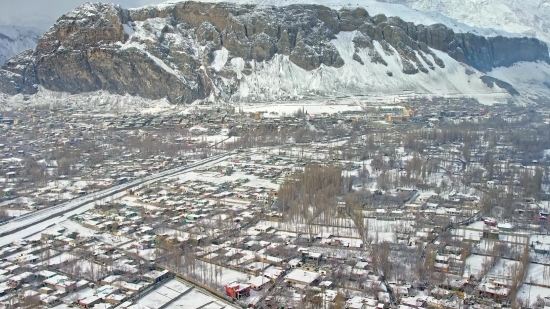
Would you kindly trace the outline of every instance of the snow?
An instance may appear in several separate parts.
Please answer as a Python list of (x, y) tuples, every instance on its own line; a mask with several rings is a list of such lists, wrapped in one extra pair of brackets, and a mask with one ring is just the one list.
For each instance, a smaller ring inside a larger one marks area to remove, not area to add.
[(106, 91), (99, 91), (87, 93), (75, 94), (60, 92), (55, 92), (39, 87), (39, 92), (31, 96), (27, 96), (20, 94), (13, 96), (4, 96), (0, 94), (0, 103), (7, 108), (18, 108), (21, 106), (35, 106), (40, 105), (57, 106), (90, 107), (92, 108), (97, 107), (101, 107), (101, 113), (105, 113), (119, 111), (123, 111), (127, 113), (137, 112), (144, 113), (154, 113), (160, 111), (175, 108), (165, 99), (155, 100), (151, 100), (126, 94), (127, 95), (117, 95), (109, 93)]
[(323, 103), (316, 103), (305, 102), (303, 103), (279, 103), (274, 105), (272, 104), (249, 104), (239, 105), (243, 110), (243, 111), (247, 113), (259, 111), (267, 113), (267, 117), (272, 116), (268, 113), (277, 113), (277, 117), (284, 114), (291, 115), (298, 110), (303, 108), (309, 115), (318, 115), (323, 113), (332, 114), (347, 111), (361, 111), (362, 109), (360, 105), (337, 104), (329, 102)]
[[(288, 0), (265, 0), (261, 1), (253, 0), (204, 0), (201, 2), (210, 2), (214, 3), (229, 2), (239, 4), (256, 4), (260, 6), (284, 6), (298, 4), (314, 4), (327, 6), (335, 9), (364, 7), (372, 17), (377, 14), (383, 14), (387, 16), (400, 16), (403, 20), (414, 22), (418, 24), (430, 25), (440, 23), (445, 24), (456, 32), (471, 32), (486, 36), (497, 35), (514, 35), (505, 31), (472, 26), (466, 24), (436, 12), (426, 12), (417, 10), (401, 4), (387, 3), (374, 0), (364, 0), (360, 1), (346, 0), (302, 0), (298, 1)], [(180, 2), (184, 2), (184, 0), (171, 0), (158, 5), (147, 6), (150, 7), (155, 7), (159, 9), (168, 9)], [(479, 19), (483, 19), (484, 15), (477, 15)]]
[[(419, 95), (471, 96), (476, 98), (485, 104), (503, 103), (510, 97), (504, 89), (487, 87), (479, 78), (482, 74), (456, 61), (443, 52), (432, 50), (436, 55), (444, 61), (445, 68), (436, 67), (427, 74), (421, 72), (412, 76), (402, 73), (402, 63), (397, 54), (386, 55), (377, 41), (373, 43), (388, 65), (371, 63), (367, 50), (363, 50), (358, 53), (366, 64), (362, 66), (352, 58), (355, 50), (352, 40), (357, 32), (340, 32), (332, 42), (346, 63), (342, 68), (327, 67), (323, 65), (319, 68), (311, 71), (303, 70), (290, 61), (288, 56), (278, 55), (269, 61), (259, 63), (251, 62), (252, 74), (248, 76), (241, 73), (246, 64), (242, 58), (229, 59), (229, 51), (224, 48), (213, 52), (214, 58), (210, 66), (216, 73), (225, 67), (230, 67), (236, 74), (238, 85), (232, 101), (255, 101), (271, 102), (275, 100), (298, 100), (304, 98), (334, 96), (341, 94), (352, 95), (401, 95), (405, 89)], [(156, 56), (154, 52), (148, 49), (149, 41), (158, 41), (162, 36), (163, 44), (168, 48), (176, 46), (197, 57), (201, 54), (199, 46), (177, 27), (173, 27), (169, 18), (150, 18), (143, 21), (137, 21), (122, 25), (124, 30), (131, 38), (125, 43), (118, 43), (122, 49), (136, 49), (165, 71), (173, 75), (192, 88), (198, 87), (194, 81), (187, 81), (177, 66)], [(161, 108), (169, 108), (166, 100), (153, 101), (127, 96), (119, 96), (101, 92), (73, 95), (42, 90), (29, 98), (25, 96), (0, 96), (0, 102), (10, 106), (20, 105), (47, 104), (106, 104), (108, 109), (124, 110), (128, 108), (156, 112)], [(444, 18), (437, 14), (418, 11), (404, 5), (385, 3), (369, 0), (360, 2), (327, 0), (320, 1), (306, 0), (300, 2), (327, 5), (334, 8), (364, 6), (371, 15), (382, 13), (425, 24), (443, 23), (453, 25), (456, 31), (480, 31)], [(529, 94), (550, 93), (550, 89), (544, 87), (543, 81), (550, 69), (549, 64), (541, 64), (544, 68), (543, 73), (538, 73), (535, 84), (531, 82), (535, 79), (524, 73), (533, 67), (519, 66), (512, 69), (499, 68), (494, 70), (489, 75), (508, 80), (519, 81)], [(223, 84), (228, 88), (231, 82), (220, 76), (223, 82), (216, 86), (211, 97), (204, 99), (215, 102), (222, 94)], [(261, 5), (288, 5), (296, 3), (288, 0), (269, 0), (261, 2)], [(157, 8), (168, 9), (179, 1), (158, 4)], [(86, 14), (93, 6), (84, 6), (81, 10)], [(249, 3), (251, 0), (235, 0), (236, 3)], [(472, 75), (466, 74), (466, 69), (474, 71)], [(392, 71), (392, 78), (387, 75), (388, 71)], [(217, 0), (206, 0), (213, 2), (221, 2)], [(486, 35), (495, 34), (489, 31)], [(419, 57), (420, 62), (424, 63), (423, 59)], [(147, 6), (143, 10), (155, 6)], [(167, 26), (171, 30), (165, 32)], [(424, 55), (429, 59), (432, 55)]]
[[(338, 219), (338, 223), (344, 225), (347, 223), (348, 227), (334, 226), (325, 226), (320, 222), (313, 226), (313, 230), (309, 229), (305, 223), (288, 222), (260, 221), (259, 224), (269, 226), (279, 230), (276, 234), (288, 232), (297, 233), (307, 233), (312, 232), (316, 234), (323, 233), (328, 233), (333, 235), (337, 238), (353, 238), (358, 239), (354, 242), (359, 242), (360, 236), (354, 224), (351, 220), (345, 221)], [(402, 220), (389, 221), (383, 220), (378, 220), (374, 218), (364, 218), (365, 222), (364, 226), (368, 226), (369, 230), (369, 236), (373, 237), (377, 236), (380, 243), (384, 241), (393, 242), (395, 237), (395, 232), (398, 226), (410, 226), (412, 225), (410, 221)]]
[(512, 276), (513, 269), (519, 269), (521, 263), (518, 261), (507, 259), (502, 258), (497, 261), (494, 266), (487, 274), (487, 276), (503, 281), (511, 280)]
[(217, 50), (213, 52), (214, 56), (214, 60), (212, 64), (212, 66), (216, 72), (219, 72), (226, 64), (228, 60), (229, 55), (229, 51), (224, 47), (223, 46), (221, 50)]
[[(135, 180), (126, 184), (117, 186), (95, 193), (90, 194), (80, 198), (22, 216), (12, 220), (5, 224), (0, 226), (0, 233), (6, 233), (8, 234), (0, 238), (0, 247), (7, 245), (18, 239), (23, 239), (38, 234), (42, 231), (64, 221), (68, 218), (73, 215), (81, 214), (92, 209), (95, 206), (94, 199), (106, 201), (110, 201), (125, 195), (125, 192), (120, 188), (127, 188), (131, 187), (135, 188), (152, 183), (159, 179), (187, 173), (203, 165), (213, 165), (227, 158), (228, 154), (211, 157), (188, 166), (184, 166), (165, 171), (142, 179)], [(47, 220), (36, 223), (50, 216), (56, 216)], [(22, 227), (24, 228), (16, 232), (11, 232)], [(122, 190), (121, 192), (115, 193), (116, 190)], [(64, 214), (60, 215), (61, 211)]]
[[(371, 62), (370, 57), (367, 50), (360, 50), (358, 54), (364, 61), (366, 65), (361, 65), (352, 59), (355, 49), (353, 39), (357, 32), (340, 32), (332, 42), (335, 47), (339, 52), (345, 63), (341, 68), (322, 66), (309, 72), (292, 63), (288, 56), (277, 55), (270, 61), (258, 63), (252, 62), (252, 73), (248, 76), (242, 75), (238, 90), (233, 97), (237, 101), (271, 101), (282, 98), (300, 99), (305, 97), (328, 96), (334, 96), (338, 94), (355, 95), (402, 94), (404, 90), (409, 90), (415, 94), (434, 95), (466, 95), (475, 97), (479, 96), (489, 103), (504, 102), (509, 96), (505, 90), (497, 87), (489, 88), (479, 78), (483, 75), (474, 69), (458, 62), (443, 52), (432, 50), (445, 64), (445, 68), (436, 67), (427, 74), (422, 72), (412, 75), (402, 73), (403, 67), (396, 51), (393, 55), (386, 55), (379, 43), (375, 41), (374, 45), (389, 66)], [(243, 61), (233, 59), (231, 63), (235, 69)], [(467, 69), (475, 72), (470, 75), (465, 73)], [(386, 75), (388, 71), (392, 72), (393, 76)], [(427, 58), (433, 57), (426, 54)]]
[(176, 298), (183, 293), (184, 293), (191, 288), (186, 285), (175, 279), (173, 279), (168, 282), (162, 286), (148, 294), (147, 293), (147, 297), (141, 298), (137, 303), (141, 305), (147, 306), (149, 308), (159, 308), (165, 305), (172, 300)]
[(185, 174), (178, 176), (178, 181), (183, 182), (189, 180), (194, 180), (208, 182), (215, 184), (219, 184), (227, 182), (234, 182), (240, 178), (248, 178), (249, 182), (245, 183), (244, 186), (249, 187), (261, 187), (273, 189), (277, 190), (279, 187), (279, 185), (272, 183), (271, 180), (258, 178), (258, 176), (250, 175), (243, 172), (233, 172), (230, 176), (212, 172), (190, 172)]
[(517, 298), (523, 300), (526, 305), (528, 300), (530, 304), (534, 304), (537, 300), (538, 298), (542, 298), (547, 297), (550, 293), (550, 288), (546, 287), (537, 286), (528, 284), (522, 284), (519, 288), (517, 294)]
[(285, 279), (297, 281), (309, 284), (316, 280), (320, 277), (320, 274), (316, 272), (311, 272), (298, 269), (293, 269), (290, 273), (285, 276)]
[(511, 84), (523, 95), (528, 96), (538, 96), (542, 97), (550, 95), (550, 88), (547, 87), (545, 83), (550, 79), (550, 66), (548, 63), (540, 62), (520, 62), (508, 67), (497, 67), (487, 74), (488, 75)]
[(240, 272), (235, 270), (223, 267), (220, 267), (210, 263), (196, 260), (197, 269), (195, 273), (200, 274), (203, 268), (206, 268), (208, 273), (212, 269), (219, 268), (221, 277), (218, 282), (218, 283), (222, 285), (226, 285), (235, 282), (239, 282), (243, 283), (247, 280), (250, 275), (245, 273)]
[(179, 291), (183, 293), (189, 289), (191, 288), (191, 287), (184, 283), (178, 280), (174, 279), (171, 280), (164, 284), (164, 286), (173, 290)]
[(0, 25), (0, 66), (9, 58), (25, 50), (34, 48), (36, 46), (38, 39), (42, 32), (41, 30), (32, 27), (16, 26)]
[(527, 270), (524, 281), (528, 283), (545, 286), (550, 288), (550, 265), (538, 264), (534, 263), (530, 263)]
[(185, 80), (181, 72), (175, 70), (169, 66), (163, 61), (157, 57), (145, 50), (145, 47), (138, 43), (132, 42), (133, 43), (124, 44), (123, 49), (135, 49), (145, 54), (152, 60), (160, 67), (167, 72), (181, 79), (181, 80)]
[(493, 28), (497, 31), (502, 31), (529, 36), (535, 36), (544, 41), (550, 42), (548, 17), (550, 16), (550, 4), (545, 0), (532, 0), (528, 1), (518, 0), (487, 0), (483, 1), (475, 0), (400, 0), (412, 8), (424, 12), (442, 14), (473, 27)]
[[(166, 309), (191, 309), (200, 308), (208, 303), (216, 301), (216, 299), (196, 289), (195, 289), (190, 292), (184, 296), (168, 306)], [(224, 308), (236, 308), (229, 305)], [(217, 301), (220, 302), (222, 301)]]
[(11, 209), (7, 208), (5, 210), (8, 216), (13, 217), (18, 217), (25, 214), (32, 212), (28, 210), (15, 209)]
[(132, 35), (136, 32), (135, 31), (131, 26), (127, 24), (123, 24), (123, 26), (125, 33), (126, 33), (131, 36)]
[(47, 265), (60, 265), (65, 263), (66, 262), (74, 261), (78, 259), (79, 257), (77, 256), (67, 252), (60, 253), (62, 254), (53, 257), (44, 263)]
[(475, 254), (471, 254), (465, 261), (464, 273), (464, 277), (468, 277), (473, 276), (479, 280), (483, 274), (483, 269), (484, 265), (488, 265), (492, 261), (492, 257), (484, 256)]

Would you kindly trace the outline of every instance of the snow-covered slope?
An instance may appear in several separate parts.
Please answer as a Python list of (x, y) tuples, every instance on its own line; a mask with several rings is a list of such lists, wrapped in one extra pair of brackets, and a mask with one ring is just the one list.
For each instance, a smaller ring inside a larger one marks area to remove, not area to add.
[(537, 98), (546, 98), (550, 97), (550, 66), (548, 63), (540, 62), (519, 62), (510, 67), (501, 67), (493, 69), (488, 75), (506, 82), (513, 85), (522, 92), (522, 100), (519, 101), (529, 102), (529, 100), (537, 100)]
[(534, 36), (546, 42), (550, 42), (550, 0), (435, 0), (382, 0), (382, 1), (405, 4), (411, 8), (426, 13), (439, 13), (446, 16), (473, 27), (491, 28), (495, 30), (521, 34), (529, 36)]
[(39, 36), (43, 33), (38, 29), (29, 27), (11, 26), (0, 26), (0, 67), (5, 61), (5, 60), (27, 49), (32, 49), (36, 46)]
[[(234, 100), (255, 101), (263, 101), (288, 98), (295, 99), (315, 96), (375, 94), (398, 94), (406, 90), (421, 94), (459, 94), (472, 95), (498, 93), (505, 97), (506, 91), (497, 87), (493, 89), (486, 86), (480, 79), (483, 74), (451, 58), (447, 54), (433, 50), (446, 64), (445, 68), (437, 68), (426, 74), (422, 73), (413, 75), (403, 73), (402, 61), (396, 51), (391, 55), (385, 52), (378, 42), (373, 43), (388, 66), (374, 62), (368, 50), (362, 50), (357, 53), (365, 64), (361, 64), (354, 60), (352, 55), (356, 52), (353, 41), (356, 32), (341, 32), (332, 42), (338, 50), (344, 61), (344, 66), (340, 68), (324, 66), (312, 71), (303, 70), (294, 64), (285, 56), (280, 55), (268, 62), (254, 63), (253, 68), (253, 73), (247, 76), (243, 74), (237, 76), (239, 88), (233, 95)], [(240, 58), (235, 58), (225, 65), (237, 72), (241, 71), (244, 61)], [(213, 66), (220, 66), (219, 60), (215, 58)]]

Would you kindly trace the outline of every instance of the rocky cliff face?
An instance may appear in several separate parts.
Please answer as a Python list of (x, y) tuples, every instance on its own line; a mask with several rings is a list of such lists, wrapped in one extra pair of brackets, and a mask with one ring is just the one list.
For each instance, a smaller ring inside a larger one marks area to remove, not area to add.
[[(180, 2), (176, 4), (125, 10), (119, 6), (107, 4), (86, 4), (61, 17), (51, 29), (41, 37), (35, 50), (21, 54), (7, 61), (0, 71), (0, 91), (11, 94), (22, 93), (31, 94), (37, 91), (39, 84), (48, 90), (76, 93), (104, 90), (119, 94), (127, 93), (151, 99), (166, 98), (175, 104), (213, 97), (225, 100), (235, 97), (245, 97), (255, 87), (255, 94), (262, 94), (261, 81), (254, 83), (253, 76), (258, 79), (258, 70), (273, 70), (280, 80), (297, 79), (301, 76), (312, 76), (318, 72), (328, 74), (343, 67), (363, 67), (375, 77), (382, 71), (387, 79), (402, 77), (404, 89), (412, 86), (413, 82), (406, 76), (417, 76), (417, 80), (437, 79), (448, 65), (456, 65), (457, 61), (483, 72), (502, 66), (510, 66), (519, 61), (548, 61), (548, 49), (545, 43), (529, 38), (480, 37), (472, 34), (456, 33), (443, 25), (423, 26), (404, 21), (396, 17), (370, 16), (365, 9), (337, 10), (315, 5), (292, 5), (284, 7), (257, 8), (253, 6), (219, 3)], [(359, 88), (362, 81), (347, 81), (342, 75), (342, 87), (352, 87), (355, 82)]]

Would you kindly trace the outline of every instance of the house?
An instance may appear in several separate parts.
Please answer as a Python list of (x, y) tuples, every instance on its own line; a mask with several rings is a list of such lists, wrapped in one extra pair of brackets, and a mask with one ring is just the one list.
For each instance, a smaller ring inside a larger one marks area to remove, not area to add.
[(504, 232), (509, 232), (513, 231), (513, 225), (511, 223), (507, 222), (505, 222), (497, 224), (497, 228), (500, 230)]
[(156, 270), (153, 270), (143, 275), (143, 278), (148, 281), (153, 282), (158, 282), (162, 281), (168, 277), (169, 273), (167, 270), (160, 271)]
[(25, 283), (28, 282), (34, 278), (33, 274), (29, 272), (24, 272), (20, 274), (13, 276), (8, 279), (7, 285), (12, 288), (16, 288)]
[(117, 281), (113, 283), (113, 287), (114, 286), (124, 291), (127, 291), (132, 293), (136, 293), (140, 291), (143, 287), (142, 285), (131, 283), (124, 281)]
[(66, 293), (77, 290), (76, 289), (76, 282), (68, 279), (70, 278), (61, 275), (57, 275), (45, 280), (44, 281), (44, 285), (53, 289), (55, 289), (61, 292)]
[(316, 272), (305, 271), (300, 269), (294, 269), (284, 277), (285, 282), (292, 284), (298, 284), (308, 286), (315, 284), (319, 279), (320, 278), (320, 274)]
[(376, 300), (371, 298), (367, 298), (356, 296), (354, 296), (346, 301), (345, 304), (346, 304), (346, 308), (351, 309), (365, 309), (384, 308), (383, 304)]
[(54, 290), (50, 288), (46, 287), (42, 287), (39, 290), (41, 295), (42, 294), (53, 294)]
[(509, 289), (506, 284), (489, 278), (486, 282), (481, 282), (476, 289), (476, 294), (479, 296), (488, 297), (496, 299), (503, 299), (507, 297), (509, 293)]
[(284, 274), (284, 270), (278, 267), (270, 266), (263, 271), (263, 276), (270, 279), (274, 282), (280, 277)]
[(98, 295), (93, 295), (78, 301), (78, 304), (83, 307), (86, 308), (91, 308), (95, 306), (95, 305), (103, 302), (103, 299)]
[(104, 278), (100, 281), (100, 284), (105, 285), (110, 285), (117, 281), (117, 280), (121, 277), (116, 275), (112, 275)]
[(18, 262), (22, 265), (30, 264), (35, 263), (39, 260), (39, 257), (33, 254), (25, 254), (27, 255), (23, 255), (18, 258)]
[(225, 286), (226, 295), (227, 295), (234, 299), (239, 299), (243, 297), (247, 297), (250, 296), (250, 292), (251, 286), (247, 284), (240, 284), (236, 282), (235, 282)]
[(309, 263), (311, 263), (315, 265), (318, 265), (321, 260), (323, 256), (323, 254), (322, 253), (310, 252), (305, 253), (305, 251), (302, 255), (305, 261)]
[(252, 289), (257, 291), (262, 290), (262, 288), (266, 286), (269, 282), (270, 284), (270, 280), (264, 276), (257, 276), (248, 280), (247, 284), (249, 284)]
[(328, 290), (334, 287), (334, 283), (331, 281), (323, 281), (319, 283), (319, 287), (320, 287), (324, 289)]
[(45, 270), (43, 270), (35, 274), (36, 277), (41, 280), (45, 280), (55, 276), (58, 274), (56, 273), (51, 271)]
[(549, 254), (550, 252), (550, 245), (548, 244), (543, 244), (537, 243), (539, 244), (533, 244), (534, 252), (540, 254)]
[(500, 232), (498, 228), (484, 228), (484, 229), (482, 234), (483, 238), (497, 240), (499, 239), (499, 236)]
[(54, 307), (62, 303), (61, 299), (52, 295), (42, 294), (39, 296), (40, 300), (41, 304), (42, 304), (48, 307)]
[(104, 299), (105, 302), (111, 304), (119, 304), (123, 302), (127, 297), (126, 295), (122, 294), (111, 294)]

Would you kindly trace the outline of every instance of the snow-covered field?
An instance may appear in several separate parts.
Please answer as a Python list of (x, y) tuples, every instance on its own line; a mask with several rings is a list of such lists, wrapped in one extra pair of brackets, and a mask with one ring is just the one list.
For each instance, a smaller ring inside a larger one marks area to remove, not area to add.
[(534, 283), (534, 284), (546, 286), (550, 289), (550, 265), (546, 265), (540, 264), (530, 263), (527, 270), (525, 277), (525, 282), (528, 283)]
[(284, 114), (291, 115), (299, 110), (303, 110), (311, 115), (316, 115), (324, 113), (331, 114), (347, 111), (360, 111), (362, 110), (361, 106), (352, 103), (348, 104), (339, 104), (332, 102), (321, 103), (303, 102), (290, 103), (286, 102), (287, 103), (269, 104), (246, 104), (238, 105), (247, 113), (259, 111), (267, 113), (264, 117), (279, 117)]
[(492, 261), (492, 257), (485, 256), (473, 254), (468, 257), (465, 262), (464, 273), (464, 277), (468, 277), (472, 276), (479, 280), (483, 274), (484, 266), (490, 264)]
[(525, 304), (529, 303), (530, 304), (534, 304), (538, 298), (542, 298), (546, 297), (550, 295), (550, 288), (543, 287), (526, 284), (522, 284), (519, 288), (517, 292), (517, 298), (522, 300)]
[(513, 272), (517, 270), (521, 267), (521, 263), (519, 261), (501, 258), (497, 262), (491, 270), (487, 273), (487, 277), (502, 281), (511, 281)]
[[(272, 227), (281, 230), (282, 232), (305, 233), (313, 232), (315, 234), (320, 234), (322, 233), (331, 234), (337, 237), (350, 238), (359, 239), (360, 237), (356, 227), (348, 227), (328, 226), (320, 224), (316, 225), (313, 225), (311, 229), (304, 223), (287, 222), (261, 221), (258, 224)], [(411, 225), (411, 221), (401, 220), (390, 221), (367, 218), (366, 217), (364, 226), (369, 228), (369, 236), (373, 238), (373, 239), (377, 237), (379, 242), (387, 241), (390, 242), (394, 242), (396, 235), (397, 228), (405, 228)]]
[(195, 289), (190, 292), (165, 308), (167, 309), (193, 309), (198, 308), (219, 309), (224, 308), (231, 309), (240, 308), (233, 305), (230, 305), (220, 301), (198, 290)]
[[(150, 293), (145, 297), (140, 299), (137, 303), (152, 309), (156, 309), (163, 306), (183, 293), (191, 287), (178, 285), (176, 286), (170, 286), (164, 285)], [(170, 280), (180, 283), (174, 279)]]
[(28, 210), (16, 209), (5, 208), (4, 210), (5, 210), (8, 216), (13, 217), (18, 217), (25, 214), (32, 212)]

